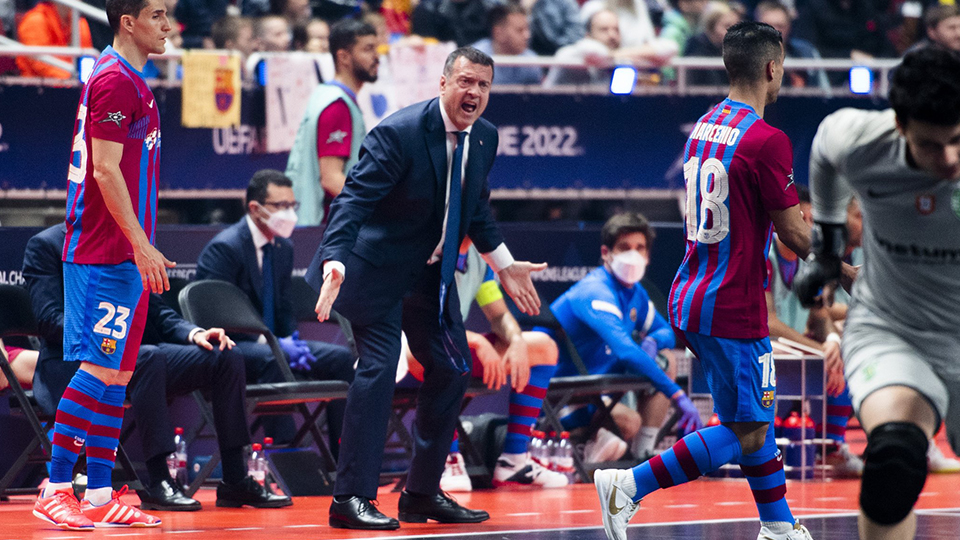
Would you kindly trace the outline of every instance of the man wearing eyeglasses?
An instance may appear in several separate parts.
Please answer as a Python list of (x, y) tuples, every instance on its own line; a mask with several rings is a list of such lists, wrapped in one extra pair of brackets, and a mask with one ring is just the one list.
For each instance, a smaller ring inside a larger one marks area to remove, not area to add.
[[(216, 279), (233, 283), (246, 293), (254, 307), (262, 313), (264, 322), (278, 338), (292, 370), (299, 377), (315, 380), (341, 380), (352, 383), (354, 358), (347, 347), (323, 342), (299, 340), (293, 308), (292, 275), (294, 246), (289, 238), (297, 222), (298, 202), (295, 197), (291, 180), (280, 171), (265, 169), (254, 174), (248, 185), (246, 196), (247, 213), (240, 221), (221, 232), (205, 246), (198, 259), (196, 279)], [(284, 380), (269, 348), (263, 339), (257, 341), (237, 335), (237, 345), (245, 358), (248, 383), (270, 383)], [(291, 417), (275, 417), (264, 421), (265, 433), (279, 443), (286, 442), (294, 436), (294, 425)], [(333, 402), (328, 410), (331, 450), (337, 457), (344, 402)]]

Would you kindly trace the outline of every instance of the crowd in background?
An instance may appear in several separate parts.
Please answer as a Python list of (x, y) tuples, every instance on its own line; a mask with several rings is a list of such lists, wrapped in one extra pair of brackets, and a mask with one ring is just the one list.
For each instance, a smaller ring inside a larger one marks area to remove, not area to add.
[[(740, 20), (755, 19), (772, 25), (783, 33), (788, 57), (862, 59), (898, 57), (912, 47), (934, 45), (960, 50), (960, 8), (954, 0), (787, 0), (778, 1), (659, 0), (165, 0), (173, 29), (167, 43), (170, 48), (232, 49), (246, 56), (256, 52), (303, 51), (317, 53), (329, 52), (329, 25), (343, 18), (360, 17), (377, 28), (381, 54), (397, 43), (455, 42), (457, 46), (472, 45), (490, 54), (516, 56), (553, 56), (590, 65), (590, 70), (503, 66), (496, 69), (495, 84), (578, 84), (609, 81), (608, 66), (621, 62), (650, 67), (648, 80), (668, 83), (676, 78), (673, 69), (658, 69), (676, 56), (718, 57), (725, 30)], [(71, 43), (70, 9), (45, 0), (0, 0), (0, 33), (28, 45), (67, 45)], [(0, 60), (0, 72), (68, 79), (70, 73), (27, 58)], [(110, 30), (105, 24), (80, 22), (80, 45), (100, 49), (109, 44)], [(792, 86), (839, 84), (842, 80), (828, 81), (824, 73), (795, 71), (786, 80)], [(693, 84), (727, 84), (723, 70), (696, 72)], [(104, 0), (85, 0), (102, 9)]]

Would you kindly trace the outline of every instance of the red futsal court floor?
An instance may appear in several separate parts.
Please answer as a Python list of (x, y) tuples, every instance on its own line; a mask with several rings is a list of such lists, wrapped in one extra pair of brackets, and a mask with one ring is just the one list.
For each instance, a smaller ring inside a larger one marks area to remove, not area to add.
[[(456, 499), (467, 506), (489, 510), (492, 520), (476, 525), (405, 524), (396, 532), (356, 532), (328, 528), (327, 522), (330, 497), (296, 497), (293, 507), (271, 510), (215, 508), (215, 490), (203, 488), (197, 495), (205, 509), (190, 513), (157, 513), (164, 521), (159, 529), (99, 529), (93, 532), (62, 531), (32, 516), (33, 497), (13, 497), (10, 502), (0, 503), (0, 539), (33, 539), (56, 540), (107, 538), (159, 538), (215, 540), (293, 539), (416, 538), (469, 538), (505, 540), (604, 540), (598, 501), (592, 484), (579, 484), (565, 489), (535, 490), (524, 488), (504, 488), (457, 495)], [(755, 539), (758, 531), (756, 512), (746, 481), (739, 479), (716, 479), (708, 478), (654, 493), (643, 502), (628, 531), (630, 539)], [(856, 515), (859, 480), (819, 480), (789, 481), (787, 498), (795, 515), (809, 528), (815, 540), (856, 539)], [(919, 525), (917, 539), (960, 539), (960, 474), (930, 476), (918, 503)], [(382, 487), (379, 497), (380, 509), (395, 518), (398, 494)], [(941, 432), (938, 442), (949, 453)], [(136, 501), (136, 495), (128, 495), (130, 502)]]

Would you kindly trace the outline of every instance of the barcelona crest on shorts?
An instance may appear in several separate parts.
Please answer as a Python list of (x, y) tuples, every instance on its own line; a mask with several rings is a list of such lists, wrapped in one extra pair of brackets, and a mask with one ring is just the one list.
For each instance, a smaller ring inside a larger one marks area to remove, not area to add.
[(102, 352), (108, 355), (113, 354), (116, 350), (116, 340), (109, 338), (103, 338), (100, 345), (100, 348)]
[(768, 391), (763, 391), (762, 402), (763, 407), (768, 408), (772, 406), (775, 400), (775, 390)]

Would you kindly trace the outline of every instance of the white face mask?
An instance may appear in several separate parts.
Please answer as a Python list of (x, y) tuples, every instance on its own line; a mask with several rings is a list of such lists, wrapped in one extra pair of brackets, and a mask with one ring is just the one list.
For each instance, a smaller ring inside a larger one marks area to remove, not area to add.
[(646, 258), (637, 251), (633, 250), (629, 250), (615, 255), (612, 260), (611, 265), (612, 271), (617, 278), (625, 284), (632, 285), (638, 282), (643, 278), (648, 262)]
[(279, 211), (270, 214), (266, 222), (267, 227), (277, 236), (284, 238), (290, 238), (298, 220), (297, 213), (291, 208)]

